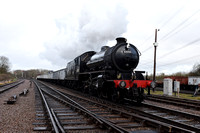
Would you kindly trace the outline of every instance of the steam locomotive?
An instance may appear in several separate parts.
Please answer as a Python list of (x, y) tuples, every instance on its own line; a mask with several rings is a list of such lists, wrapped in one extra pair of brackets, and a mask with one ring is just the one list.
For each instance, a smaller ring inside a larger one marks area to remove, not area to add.
[(151, 87), (152, 81), (150, 80), (145, 80), (143, 75), (144, 71), (133, 71), (137, 66), (139, 62), (139, 58), (140, 54), (139, 50), (133, 45), (129, 43), (127, 43), (125, 38), (120, 37), (116, 39), (117, 41), (116, 45), (112, 47), (104, 46), (102, 47), (100, 52), (90, 51), (84, 53), (68, 63), (66, 68), (44, 75), (39, 75), (36, 79), (41, 80), (52, 82), (66, 86), (70, 88), (77, 89), (85, 93), (87, 93), (101, 97), (109, 99), (115, 102), (123, 101), (124, 99), (128, 99), (138, 102), (136, 103), (141, 103), (144, 99), (144, 88)]

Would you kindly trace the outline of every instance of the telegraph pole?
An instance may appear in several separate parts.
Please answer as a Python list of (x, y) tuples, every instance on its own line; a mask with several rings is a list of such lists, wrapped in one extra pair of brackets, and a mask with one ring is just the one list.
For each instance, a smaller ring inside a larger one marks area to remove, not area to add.
[[(154, 83), (155, 82), (156, 70), (156, 47), (158, 46), (157, 39), (157, 33), (159, 30), (160, 29), (155, 29), (155, 42), (153, 43), (154, 47), (154, 65), (153, 78)], [(153, 92), (154, 90), (156, 88), (153, 88)]]

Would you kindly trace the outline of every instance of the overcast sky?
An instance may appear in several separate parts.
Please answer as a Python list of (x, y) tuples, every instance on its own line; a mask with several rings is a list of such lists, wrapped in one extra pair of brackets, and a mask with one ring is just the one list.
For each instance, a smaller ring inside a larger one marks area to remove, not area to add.
[(68, 61), (72, 60), (77, 56), (86, 51), (92, 50), (99, 51), (102, 45), (114, 46), (116, 43), (115, 38), (119, 37), (123, 37), (127, 38), (128, 42), (136, 46), (142, 54), (140, 60), (137, 70), (142, 70), (153, 73), (153, 60), (155, 33), (156, 28), (161, 29), (158, 33), (157, 62), (157, 73), (163, 73), (187, 72), (191, 70), (194, 64), (200, 63), (200, 0), (112, 0), (30, 0), (0, 0), (0, 56), (7, 56), (12, 65), (11, 70), (24, 69), (22, 70), (35, 69), (42, 69), (57, 70), (66, 67)]

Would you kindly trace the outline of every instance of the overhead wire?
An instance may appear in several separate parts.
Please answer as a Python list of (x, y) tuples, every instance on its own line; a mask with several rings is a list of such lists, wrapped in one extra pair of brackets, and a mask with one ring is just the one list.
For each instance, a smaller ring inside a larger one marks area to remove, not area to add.
[(145, 43), (146, 42), (149, 40), (153, 37), (153, 34), (152, 34), (144, 40), (143, 43), (140, 44), (140, 46), (143, 46)]
[(168, 55), (178, 51), (194, 44), (195, 44), (200, 41), (200, 38), (194, 40), (193, 41), (186, 44), (182, 46), (171, 51), (164, 54), (157, 59), (159, 59), (165, 57), (167, 56), (165, 55)]
[(196, 11), (191, 15), (183, 21), (180, 23), (174, 28), (170, 31), (164, 36), (158, 41), (165, 40), (166, 40), (167, 37), (179, 28), (187, 22), (200, 11), (200, 9), (199, 9)]
[[(197, 39), (182, 46), (178, 48), (166, 53), (158, 58), (158, 60), (161, 58), (165, 57), (165, 56), (173, 53), (178, 51), (191, 45), (195, 44), (195, 43), (200, 41), (200, 38)], [(172, 30), (168, 34), (163, 37), (165, 37), (169, 38), (169, 37), (173, 35), (168, 36), (170, 34), (179, 27), (186, 23), (187, 21), (197, 14), (200, 10), (200, 9), (196, 11), (181, 23), (180, 23), (178, 27), (177, 27)], [(173, 34), (174, 36), (174, 34), (179, 32), (193, 23), (195, 21), (192, 21), (192, 22), (183, 27), (174, 33)], [(149, 49), (153, 48), (153, 46), (149, 46), (148, 48), (143, 51), (144, 52), (148, 51)], [(152, 62), (151, 60), (150, 62), (147, 62), (143, 64), (148, 64)], [(161, 39), (162, 41), (162, 38)]]
[(178, 30), (167, 37), (166, 37), (165, 41), (166, 40), (178, 33), (188, 27), (195, 22), (197, 22), (195, 21), (199, 19), (199, 16), (198, 18), (184, 26)]
[(183, 7), (179, 8), (171, 17), (168, 18), (170, 19), (168, 19), (164, 22), (160, 28), (162, 29), (164, 27), (176, 16), (185, 8)]
[[(158, 58), (157, 59), (158, 62), (161, 58), (169, 56), (171, 54), (185, 48), (194, 44), (195, 44), (200, 41), (200, 38), (194, 40), (193, 41), (182, 46), (171, 51), (166, 53)], [(145, 65), (153, 62), (153, 58), (151, 61), (144, 63), (141, 64)], [(166, 55), (167, 55), (168, 56), (166, 56)]]
[[(185, 25), (188, 21), (200, 11), (200, 9), (196, 11), (193, 14), (188, 17), (183, 21), (180, 23), (174, 28), (159, 40), (160, 41), (165, 40), (171, 37), (181, 31), (195, 22), (195, 21), (190, 22), (189, 24)], [(178, 48), (166, 53), (163, 55), (159, 57), (159, 59), (165, 56), (173, 53), (185, 48), (194, 44), (200, 41), (200, 38), (199, 38), (197, 39), (196, 39)], [(193, 56), (182, 60), (180, 60), (166, 64), (162, 65), (159, 65), (159, 67), (161, 67), (173, 64), (179, 62), (184, 61), (198, 56), (200, 55), (195, 55), (197, 56)], [(167, 26), (165, 25), (168, 24), (168, 22), (172, 20), (183, 8), (180, 8), (173, 16), (166, 21), (167, 22), (163, 24), (163, 26)], [(152, 47), (153, 49), (153, 46), (149, 46), (148, 48), (141, 52), (143, 52), (143, 53), (151, 49)], [(143, 65), (148, 64), (153, 62), (153, 58), (151, 61), (144, 63), (142, 63)], [(148, 66), (150, 65), (145, 65)]]
[(169, 66), (167, 65), (175, 64), (188, 60), (198, 57), (200, 57), (200, 54), (190, 57), (179, 60), (177, 60), (173, 62), (168, 63), (166, 64), (160, 65), (157, 67)]
[(149, 46), (148, 48), (141, 52), (144, 53), (152, 48), (153, 48), (153, 46)]
[[(168, 63), (162, 65), (158, 65), (157, 68), (158, 69), (160, 70), (162, 68), (163, 70), (163, 66), (164, 67), (176, 64), (182, 62), (188, 61), (192, 59), (198, 58), (199, 59), (199, 63), (200, 63), (200, 59), (197, 57), (200, 57), (200, 54), (193, 56), (186, 58), (185, 58), (178, 60)], [(149, 65), (142, 66), (144, 65), (140, 66), (141, 67), (147, 69), (149, 69), (153, 67), (153, 64)]]
[[(177, 13), (178, 14), (185, 8), (183, 7), (180, 8), (170, 17), (160, 26), (161, 29), (167, 25), (176, 15), (177, 17)], [(152, 38), (153, 38), (154, 34), (153, 32), (146, 40), (145, 38), (145, 40), (141, 45), (141, 46), (145, 44), (145, 42), (146, 42)], [(150, 46), (149, 47), (142, 51), (142, 53), (144, 53), (149, 50), (153, 48), (154, 47)]]

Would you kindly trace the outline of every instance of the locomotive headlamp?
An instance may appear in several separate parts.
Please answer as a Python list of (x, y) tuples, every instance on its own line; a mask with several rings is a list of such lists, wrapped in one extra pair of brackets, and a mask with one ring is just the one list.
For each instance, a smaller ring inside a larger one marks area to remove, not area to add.
[(119, 84), (120, 88), (125, 88), (126, 86), (126, 82), (125, 81), (121, 81)]
[(117, 79), (120, 79), (121, 78), (121, 74), (120, 72), (117, 76)]

